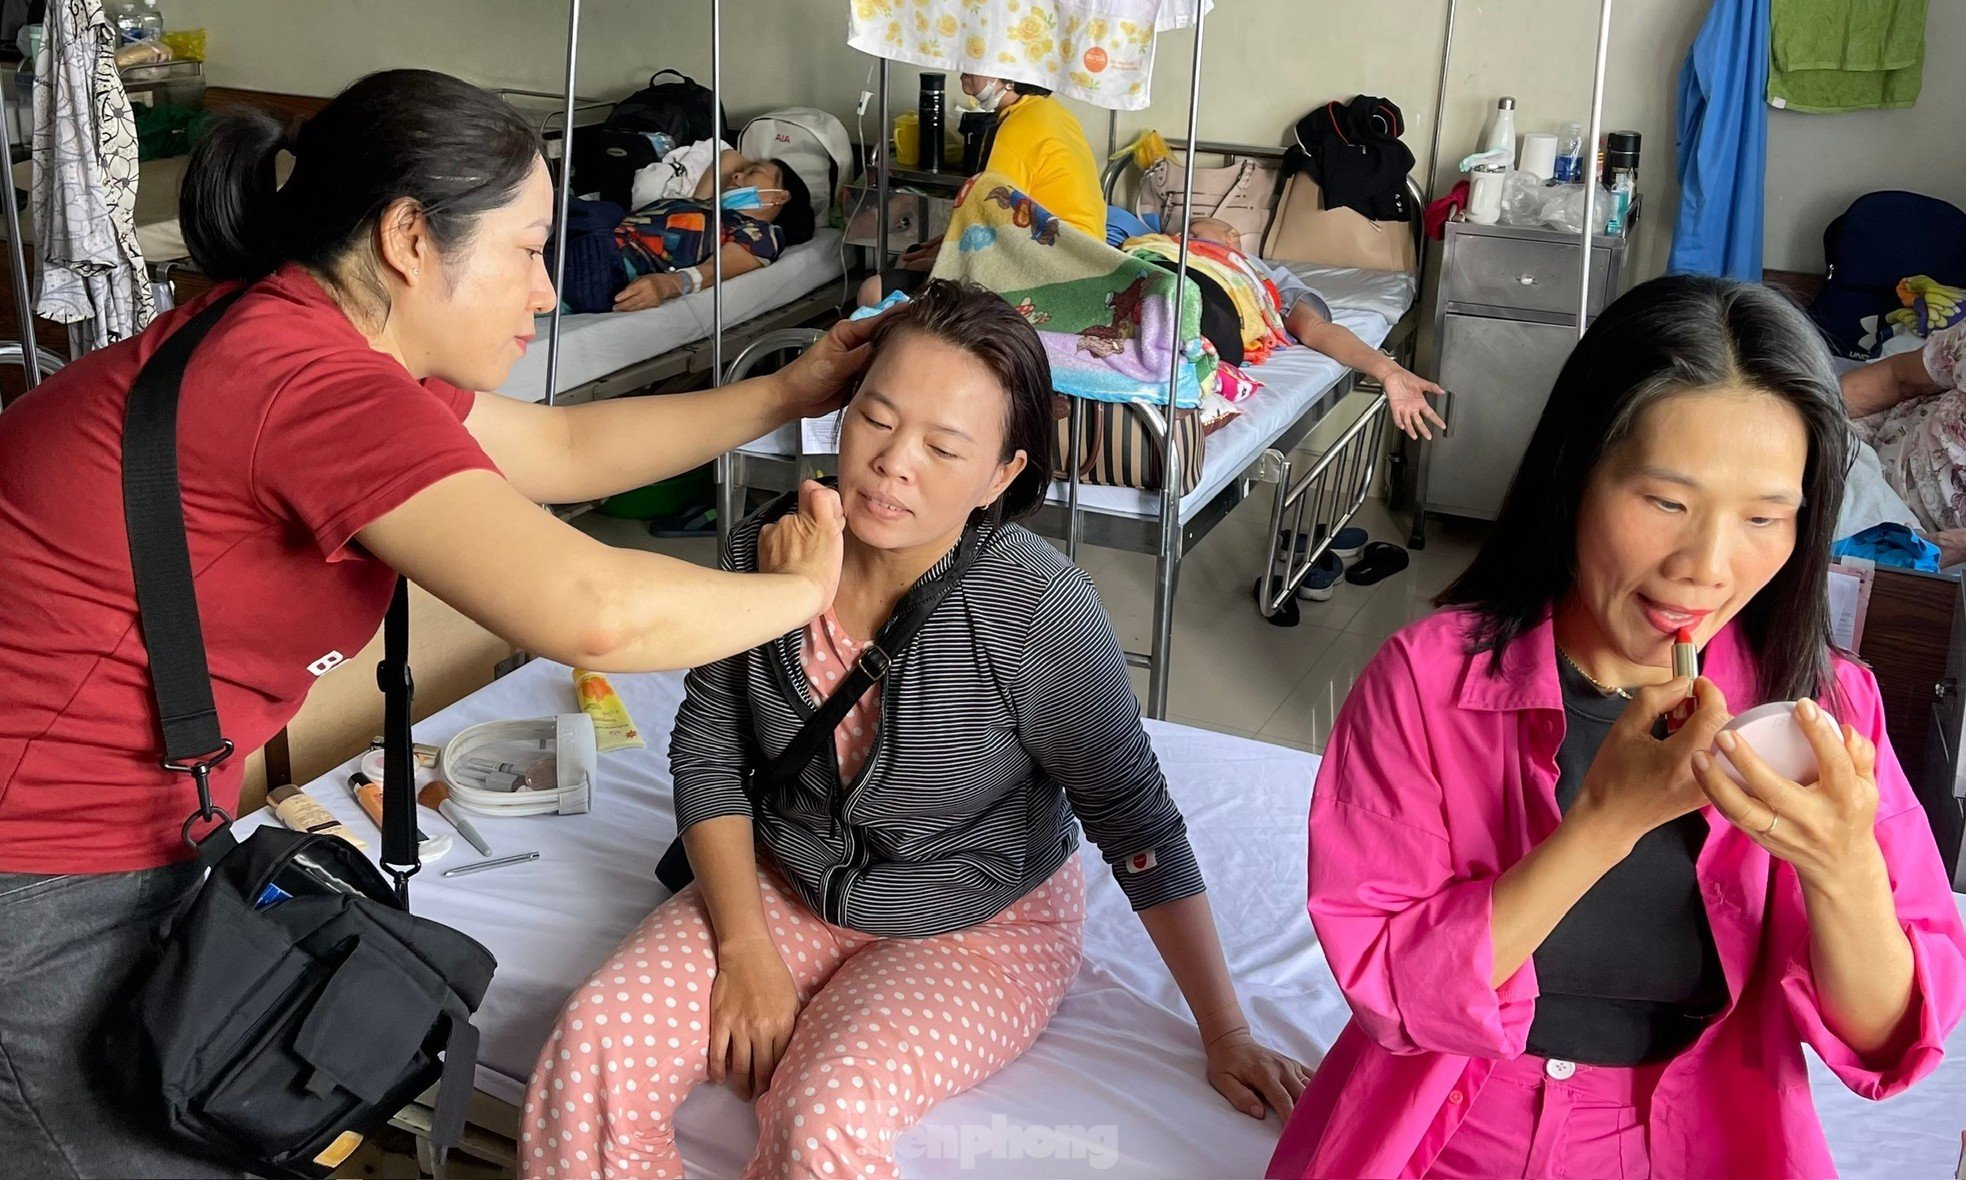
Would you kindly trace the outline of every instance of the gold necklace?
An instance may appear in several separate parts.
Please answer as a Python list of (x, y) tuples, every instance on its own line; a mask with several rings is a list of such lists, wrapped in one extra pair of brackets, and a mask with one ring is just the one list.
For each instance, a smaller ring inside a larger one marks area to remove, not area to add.
[(1626, 689), (1607, 686), (1595, 679), (1558, 644), (1557, 650), (1567, 664), (1602, 694), (1607, 697), (1614, 695), (1629, 700), (1633, 699), (1631, 693)]

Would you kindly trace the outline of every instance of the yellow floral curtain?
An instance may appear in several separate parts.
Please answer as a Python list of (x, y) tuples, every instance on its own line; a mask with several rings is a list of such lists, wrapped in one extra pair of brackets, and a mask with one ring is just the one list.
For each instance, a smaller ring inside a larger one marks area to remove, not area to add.
[(1198, 0), (851, 0), (849, 45), (865, 53), (934, 70), (979, 74), (1039, 85), (1103, 108), (1134, 111), (1149, 106), (1155, 42), (1159, 33), (1193, 24)]

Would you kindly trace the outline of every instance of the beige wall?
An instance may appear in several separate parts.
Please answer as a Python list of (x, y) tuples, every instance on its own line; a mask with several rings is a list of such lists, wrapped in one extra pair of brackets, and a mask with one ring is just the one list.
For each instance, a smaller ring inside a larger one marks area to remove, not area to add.
[(1912, 109), (1821, 115), (1771, 110), (1769, 121), (1765, 250), (1767, 267), (1819, 273), (1824, 265), (1821, 237), (1825, 226), (1857, 196), (1879, 189), (1901, 188), (1939, 197), (1966, 208), (1966, 133), (1960, 125), (1966, 114), (1966, 1), (1939, 0), (1928, 7), (1924, 85), (1919, 101)]
[[(312, 94), (330, 94), (360, 74), (387, 66), (420, 65), (460, 74), (480, 83), (554, 90), (562, 85), (565, 7), (545, 0), (171, 0), (172, 22), (208, 27), (213, 83)], [(1224, 0), (1205, 38), (1203, 137), (1278, 144), (1297, 115), (1329, 98), (1365, 92), (1389, 96), (1406, 111), (1408, 141), (1426, 167), (1447, 0), (1399, 0), (1383, 4), (1310, 4), (1303, 0)], [(1461, 4), (1443, 155), (1454, 160), (1471, 149), (1485, 114), (1502, 93), (1518, 98), (1518, 130), (1554, 130), (1564, 118), (1586, 118), (1596, 6), (1567, 0)], [(724, 0), (725, 60), (733, 119), (779, 105), (818, 104), (853, 124), (853, 106), (872, 61), (845, 46), (846, 0)], [(1670, 150), (1673, 80), (1706, 0), (1619, 0), (1614, 29), (1617, 45), (1607, 88), (1606, 127), (1632, 127), (1645, 133), (1648, 216), (1639, 247), (1651, 270), (1662, 265), (1674, 201)], [(709, 3), (586, 0), (580, 66), (582, 92), (612, 97), (635, 87), (654, 69), (672, 64), (708, 79)], [(1172, 135), (1185, 129), (1191, 34), (1171, 33), (1159, 43), (1154, 109), (1122, 118), (1122, 137), (1151, 124)], [(913, 107), (914, 70), (896, 69), (896, 108)], [(1095, 147), (1106, 142), (1106, 114), (1081, 108)]]

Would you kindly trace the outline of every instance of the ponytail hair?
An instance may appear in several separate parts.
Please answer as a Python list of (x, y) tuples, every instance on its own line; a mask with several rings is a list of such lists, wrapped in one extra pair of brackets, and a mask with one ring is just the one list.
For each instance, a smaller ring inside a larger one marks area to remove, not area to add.
[[(291, 134), (273, 116), (249, 108), (216, 118), (193, 151), (181, 192), (180, 219), (187, 246), (201, 270), (216, 279), (255, 280), (292, 261), (333, 280), (349, 254), (369, 247), (379, 219), (400, 201), (409, 200), (426, 221), (438, 249), (447, 251), (467, 241), (480, 214), (510, 203), (540, 157), (540, 139), (530, 124), (504, 100), (451, 76), (426, 70), (391, 70), (370, 75), (353, 84)], [(284, 187), (275, 181), (275, 160), (282, 150), (294, 155), (294, 169)]]

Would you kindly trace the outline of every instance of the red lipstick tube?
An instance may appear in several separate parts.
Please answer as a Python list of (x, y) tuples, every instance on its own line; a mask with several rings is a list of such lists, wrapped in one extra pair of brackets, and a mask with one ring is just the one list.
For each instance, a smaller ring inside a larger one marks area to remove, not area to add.
[[(1698, 652), (1693, 640), (1692, 628), (1680, 628), (1676, 634), (1672, 652), (1673, 670), (1675, 679), (1695, 679), (1699, 675)], [(1689, 683), (1688, 696), (1666, 714), (1666, 730), (1668, 734), (1676, 733), (1697, 710), (1697, 697)]]

